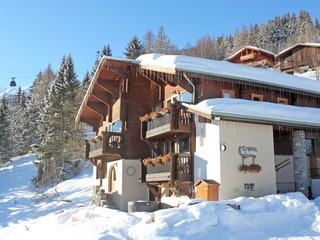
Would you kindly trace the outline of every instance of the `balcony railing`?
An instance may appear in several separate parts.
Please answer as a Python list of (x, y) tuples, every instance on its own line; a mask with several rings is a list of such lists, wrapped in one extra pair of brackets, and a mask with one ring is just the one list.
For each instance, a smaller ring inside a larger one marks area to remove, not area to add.
[(142, 139), (156, 137), (160, 137), (164, 134), (191, 133), (192, 114), (184, 109), (178, 104), (172, 104), (170, 109), (166, 109), (160, 112), (153, 112), (146, 115), (140, 118), (141, 122), (141, 135)]
[(170, 181), (173, 185), (176, 179), (182, 182), (188, 181), (192, 181), (192, 166), (193, 166), (190, 152), (177, 154), (168, 154), (164, 156), (159, 156), (153, 159), (148, 158), (141, 161), (141, 175), (140, 177), (142, 182), (166, 182)]
[(107, 156), (116, 155), (120, 155), (124, 154), (124, 137), (123, 133), (111, 132), (103, 132), (101, 136), (95, 138), (88, 141), (87, 142), (87, 158), (91, 158)]
[(242, 61), (246, 61), (249, 60), (254, 59), (255, 56), (254, 53), (249, 53), (251, 54), (247, 54), (240, 57), (241, 62)]
[(282, 63), (281, 62), (280, 67), (282, 69), (286, 69), (294, 67), (293, 66), (293, 62), (291, 61), (286, 61)]

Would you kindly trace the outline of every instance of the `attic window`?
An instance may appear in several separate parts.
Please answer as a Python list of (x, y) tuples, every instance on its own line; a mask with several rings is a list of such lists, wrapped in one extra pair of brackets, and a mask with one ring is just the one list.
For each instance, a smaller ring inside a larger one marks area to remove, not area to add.
[(282, 98), (278, 97), (277, 99), (277, 103), (282, 104), (288, 104), (288, 99), (286, 98)]
[(222, 97), (225, 98), (234, 98), (234, 92), (236, 91), (230, 90), (222, 89)]
[(263, 101), (263, 95), (257, 94), (251, 94), (251, 100), (256, 101)]

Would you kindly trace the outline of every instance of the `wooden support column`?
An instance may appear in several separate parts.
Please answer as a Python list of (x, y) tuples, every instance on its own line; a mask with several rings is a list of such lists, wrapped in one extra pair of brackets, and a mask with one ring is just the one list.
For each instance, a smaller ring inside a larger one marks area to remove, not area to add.
[(146, 186), (158, 199), (159, 200), (160, 200), (160, 196), (161, 197), (159, 193), (159, 191), (158, 191), (151, 185), (147, 183), (146, 182)]
[(191, 189), (191, 192), (189, 192), (185, 186), (178, 180), (176, 180), (175, 183), (191, 200), (192, 196), (192, 188), (190, 185)]

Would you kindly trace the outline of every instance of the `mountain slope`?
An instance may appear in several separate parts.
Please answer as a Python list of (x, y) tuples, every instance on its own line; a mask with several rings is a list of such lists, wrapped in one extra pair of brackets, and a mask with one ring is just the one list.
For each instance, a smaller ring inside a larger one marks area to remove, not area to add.
[[(19, 88), (18, 86), (16, 87), (4, 88), (0, 88), (0, 99), (2, 98), (5, 93), (7, 97), (13, 96), (17, 94), (19, 89)], [(21, 87), (21, 89), (26, 92), (24, 93), (27, 95), (29, 94), (31, 89), (31, 85), (27, 85), (29, 86)]]

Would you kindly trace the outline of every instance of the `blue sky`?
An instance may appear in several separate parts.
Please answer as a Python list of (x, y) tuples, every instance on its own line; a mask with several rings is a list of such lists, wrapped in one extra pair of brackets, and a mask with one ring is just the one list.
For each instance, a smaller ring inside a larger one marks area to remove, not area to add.
[(266, 1), (250, 0), (226, 0), (222, 1), (214, 0), (166, 0), (158, 1), (142, 0), (138, 1), (126, 0), (90, 0), (77, 1), (67, 0), (9, 0), (0, 1), (0, 88), (8, 88), (11, 77), (16, 77), (18, 86), (25, 86), (32, 83), (40, 70), (44, 70), (50, 62), (54, 72), (58, 69), (63, 55), (72, 55), (79, 80), (82, 80), (84, 74), (87, 70), (91, 71), (96, 57), (96, 52), (105, 45), (110, 44), (113, 56), (125, 58), (123, 53), (127, 44), (135, 34), (142, 40), (146, 32), (150, 30), (156, 35), (161, 25), (172, 42), (179, 48), (185, 47), (188, 42), (194, 45), (198, 39), (207, 34), (218, 37), (225, 34), (232, 34), (243, 25), (266, 23), (277, 15), (281, 16), (289, 12), (298, 14), (302, 9), (309, 12), (313, 20), (316, 16), (320, 19), (320, 0), (270, 0)]

